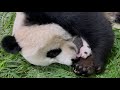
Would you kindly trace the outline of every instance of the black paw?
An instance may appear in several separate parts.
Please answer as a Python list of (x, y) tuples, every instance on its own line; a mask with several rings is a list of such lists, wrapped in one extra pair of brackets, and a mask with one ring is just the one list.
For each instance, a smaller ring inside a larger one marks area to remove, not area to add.
[(73, 70), (75, 74), (84, 76), (88, 76), (94, 73), (100, 73), (102, 70), (102, 65), (98, 65), (94, 63), (94, 60), (92, 56), (89, 56), (87, 59), (79, 58), (80, 59), (76, 61), (78, 62), (76, 62), (71, 66), (73, 66)]
[(103, 64), (95, 64), (94, 68), (95, 66), (95, 73), (97, 74), (101, 73), (104, 69), (103, 65), (104, 66)]
[(79, 67), (79, 64), (75, 64), (77, 65), (74, 67), (74, 73), (78, 75), (88, 76), (89, 75), (93, 73), (94, 71), (92, 67), (85, 67), (81, 65)]

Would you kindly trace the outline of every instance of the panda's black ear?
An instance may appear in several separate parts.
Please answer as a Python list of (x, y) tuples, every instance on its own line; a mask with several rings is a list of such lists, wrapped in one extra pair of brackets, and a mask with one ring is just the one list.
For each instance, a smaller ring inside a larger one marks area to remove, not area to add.
[(1, 42), (2, 46), (2, 47), (6, 52), (14, 54), (19, 52), (21, 49), (17, 42), (16, 41), (15, 37), (13, 36), (5, 36), (2, 40)]

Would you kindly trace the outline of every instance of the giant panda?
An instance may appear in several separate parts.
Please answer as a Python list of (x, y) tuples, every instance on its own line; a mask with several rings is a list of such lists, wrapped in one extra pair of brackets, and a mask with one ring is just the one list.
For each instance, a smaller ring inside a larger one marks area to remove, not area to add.
[[(36, 65), (43, 66), (47, 66), (53, 63), (58, 63), (67, 65), (72, 66), (75, 73), (81, 75), (89, 75), (95, 73), (93, 72), (98, 72), (102, 70), (105, 65), (105, 60), (113, 45), (114, 39), (114, 35), (112, 31), (112, 27), (110, 23), (102, 12), (17, 12), (16, 15), (15, 21), (14, 23), (12, 36), (7, 36), (3, 38), (2, 42), (2, 46), (7, 52), (14, 53), (20, 52), (23, 57), (30, 63)], [(82, 46), (78, 48), (74, 41), (76, 40), (77, 44), (78, 43), (82, 41)], [(76, 39), (76, 37), (79, 37), (79, 39)]]
[(105, 16), (110, 22), (114, 30), (115, 29), (120, 29), (120, 12), (104, 12)]

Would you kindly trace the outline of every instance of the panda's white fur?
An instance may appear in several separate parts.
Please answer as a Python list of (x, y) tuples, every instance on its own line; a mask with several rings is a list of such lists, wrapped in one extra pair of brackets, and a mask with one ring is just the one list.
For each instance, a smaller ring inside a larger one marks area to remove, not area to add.
[(120, 16), (120, 12), (104, 12), (105, 15), (107, 19), (111, 22), (113, 30), (114, 29), (120, 29), (120, 21), (119, 23), (120, 19), (119, 21)]
[[(20, 52), (27, 61), (32, 64), (36, 65), (45, 66), (49, 65), (53, 63), (58, 63), (68, 65), (72, 65), (74, 70), (81, 75), (81, 74), (88, 75), (86, 74), (91, 74), (94, 72), (98, 73), (102, 71), (103, 67), (105, 66), (105, 62), (106, 58), (112, 47), (114, 42), (114, 33), (112, 32), (111, 19), (105, 17), (104, 13), (100, 12), (17, 12), (16, 17), (14, 24), (12, 36), (7, 36), (3, 38), (2, 42), (2, 46), (7, 52), (12, 53), (16, 53), (20, 51)], [(92, 51), (92, 55), (85, 60), (84, 60), (87, 56), (91, 54)], [(117, 21), (119, 23), (120, 19), (119, 15), (116, 16), (118, 17)], [(93, 63), (91, 65), (89, 61)], [(80, 60), (83, 59), (82, 61)]]
[[(14, 24), (13, 30), (13, 34), (16, 39), (16, 40), (21, 48), (22, 48), (21, 53), (26, 60), (32, 64), (37, 65), (45, 66), (50, 64), (53, 63), (59, 63), (69, 65), (73, 64), (72, 63), (71, 59), (75, 59), (76, 57), (77, 48), (76, 47), (72, 41), (73, 41), (73, 39), (70, 34), (66, 32), (63, 28), (58, 25), (53, 23), (44, 25), (38, 25), (26, 26), (24, 25), (25, 15), (21, 12), (17, 12), (16, 17)], [(58, 56), (54, 58), (50, 58), (46, 57), (46, 53), (50, 50), (55, 49), (57, 48), (61, 48), (62, 50), (62, 51)], [(75, 48), (75, 50), (70, 48), (73, 47)]]

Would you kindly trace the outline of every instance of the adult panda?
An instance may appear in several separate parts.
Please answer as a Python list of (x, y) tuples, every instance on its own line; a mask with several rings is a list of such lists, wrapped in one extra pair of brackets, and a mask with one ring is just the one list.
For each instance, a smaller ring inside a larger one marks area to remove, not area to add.
[(111, 22), (113, 29), (120, 29), (120, 12), (104, 12), (105, 15), (107, 19)]
[[(36, 65), (45, 66), (49, 65), (53, 63), (59, 63), (67, 65), (72, 65), (74, 68), (74, 72), (77, 74), (83, 75), (92, 74), (94, 71), (97, 72), (101, 71), (103, 69), (107, 55), (110, 51), (113, 45), (114, 37), (110, 23), (106, 18), (103, 13), (99, 12), (17, 12), (16, 14), (16, 18), (14, 24), (12, 36), (6, 36), (2, 41), (2, 45), (5, 50), (11, 53), (15, 53), (20, 51), (24, 58), (30, 63)], [(82, 40), (82, 48), (77, 48), (77, 46), (74, 41), (76, 37), (82, 38), (77, 40), (77, 42), (81, 42), (79, 41)], [(77, 56), (80, 57), (79, 60), (75, 61)], [(80, 53), (77, 55), (78, 51)], [(92, 51), (92, 55), (90, 55), (91, 53)]]

